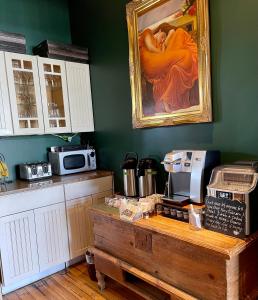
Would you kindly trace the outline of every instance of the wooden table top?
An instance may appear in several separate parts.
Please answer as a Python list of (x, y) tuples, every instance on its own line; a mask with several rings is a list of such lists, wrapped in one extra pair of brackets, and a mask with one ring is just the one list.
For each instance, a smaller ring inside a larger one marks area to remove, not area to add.
[[(222, 255), (224, 257), (229, 258), (240, 253), (253, 242), (258, 239), (258, 232), (252, 235), (244, 241), (240, 239), (232, 237), (219, 233), (204, 229), (197, 231), (195, 231), (189, 228), (189, 224), (179, 221), (171, 219), (161, 216), (154, 216), (147, 219), (142, 219), (135, 222), (133, 224), (142, 228), (146, 229), (178, 239), (202, 247), (207, 248), (210, 250), (215, 251), (218, 255)], [(91, 209), (91, 211), (100, 214), (114, 218), (119, 220), (122, 222), (126, 222), (119, 219), (119, 210), (115, 208), (108, 206), (104, 204), (95, 204)]]

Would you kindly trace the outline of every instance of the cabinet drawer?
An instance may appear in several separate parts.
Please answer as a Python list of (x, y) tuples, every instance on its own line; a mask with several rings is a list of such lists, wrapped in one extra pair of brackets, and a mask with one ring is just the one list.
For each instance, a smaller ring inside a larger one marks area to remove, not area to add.
[(68, 184), (64, 185), (65, 189), (66, 200), (70, 200), (83, 197), (113, 189), (113, 177), (111, 176), (106, 176), (108, 177), (103, 177), (85, 181)]
[(63, 186), (53, 186), (55, 187), (44, 188), (32, 191), (18, 193), (4, 196), (0, 197), (0, 217), (1, 217), (21, 212), (38, 208), (58, 203), (64, 202), (64, 193)]

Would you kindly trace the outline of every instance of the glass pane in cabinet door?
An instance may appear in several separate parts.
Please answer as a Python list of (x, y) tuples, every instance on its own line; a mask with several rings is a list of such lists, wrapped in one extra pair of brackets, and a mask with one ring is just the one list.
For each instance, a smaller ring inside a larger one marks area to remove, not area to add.
[[(49, 118), (53, 120), (54, 119), (65, 118), (64, 105), (63, 96), (62, 83), (62, 79), (60, 75), (46, 74), (45, 75), (46, 88), (47, 94), (48, 114)], [(50, 127), (61, 127), (59, 122), (52, 122), (50, 119), (49, 122)]]
[[(36, 96), (33, 75), (33, 73), (28, 71), (19, 71), (15, 70), (13, 71), (14, 75), (14, 81), (15, 85), (16, 97), (18, 116), (19, 119), (37, 119), (38, 117), (37, 111)], [(21, 128), (30, 128), (31, 122), (19, 122)], [(38, 127), (37, 121), (32, 128), (39, 128)], [(37, 127), (34, 127), (35, 125), (37, 123)]]
[(31, 70), (32, 70), (32, 62), (30, 61), (25, 61), (24, 59), (23, 63), (24, 65), (24, 69)]
[(52, 72), (52, 69), (50, 64), (45, 64), (43, 65), (44, 67), (44, 71), (47, 72)]
[(21, 67), (21, 60), (13, 59), (12, 60), (12, 64), (13, 68), (17, 68), (20, 69)]

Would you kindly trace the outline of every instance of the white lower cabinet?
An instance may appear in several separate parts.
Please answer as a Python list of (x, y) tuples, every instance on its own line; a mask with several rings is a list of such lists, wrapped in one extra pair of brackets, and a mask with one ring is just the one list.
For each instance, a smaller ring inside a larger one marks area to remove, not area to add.
[(82, 255), (85, 254), (86, 250), (92, 243), (92, 226), (89, 215), (89, 209), (93, 203), (94, 204), (103, 203), (105, 197), (110, 196), (114, 193), (110, 190), (104, 192), (98, 193), (91, 196), (85, 197), (80, 198), (67, 201), (66, 207), (67, 211), (68, 231), (69, 241), (70, 255), (70, 259), (73, 259)]
[(88, 211), (91, 205), (94, 204), (103, 203), (105, 197), (113, 195), (113, 177), (111, 174), (110, 176), (102, 177), (89, 180), (66, 184), (64, 185), (66, 201), (67, 216), (68, 226), (69, 242), (70, 252), (70, 260), (80, 256), (84, 254), (88, 246), (91, 246), (93, 242), (93, 234), (92, 223), (90, 219)]
[(65, 192), (65, 196), (67, 201), (80, 198), (87, 196), (93, 195), (101, 192), (108, 191), (113, 189), (113, 176), (109, 176), (92, 179), (85, 181), (81, 181), (73, 183), (65, 184), (64, 186)]
[(75, 199), (67, 202), (66, 206), (67, 208), (68, 229), (69, 239), (70, 255), (70, 259), (72, 259), (82, 255), (86, 252), (86, 248), (90, 245), (90, 226), (88, 209), (92, 204), (92, 197), (84, 197), (83, 198)]
[(79, 198), (67, 201), (66, 206), (67, 212), (69, 241), (70, 253), (70, 259), (73, 259), (82, 255), (85, 254), (87, 247), (92, 245), (93, 241), (93, 232), (92, 223), (89, 216), (89, 208), (94, 204), (104, 203), (106, 197), (113, 195), (112, 185), (109, 186), (110, 190), (95, 194), (91, 196)]
[(38, 247), (39, 263), (40, 271), (43, 271), (51, 267), (69, 260), (69, 256), (68, 239), (66, 218), (65, 203), (57, 204), (41, 208), (34, 210), (35, 214), (36, 232)]
[(104, 201), (104, 197), (112, 195), (113, 189), (113, 176), (106, 177), (88, 180), (57, 186), (50, 187), (29, 191), (0, 196), (0, 266), (1, 272), (0, 277), (4, 293), (10, 292), (31, 283), (60, 270), (65, 267), (65, 263), (72, 259), (79, 257), (85, 253), (88, 246), (92, 245), (92, 227), (89, 215), (89, 209), (92, 204), (96, 204)]
[(33, 211), (28, 211), (26, 212), (12, 215), (0, 218), (0, 244), (1, 254), (2, 272), (4, 285), (9, 285), (24, 279), (39, 272), (38, 256), (34, 217)]

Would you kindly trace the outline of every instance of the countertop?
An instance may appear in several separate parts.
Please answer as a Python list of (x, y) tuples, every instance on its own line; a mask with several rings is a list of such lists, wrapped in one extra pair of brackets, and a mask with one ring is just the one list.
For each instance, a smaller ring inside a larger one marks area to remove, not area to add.
[[(154, 216), (147, 219), (142, 219), (132, 223), (133, 224), (147, 230), (170, 236), (171, 237), (182, 240), (186, 242), (207, 248), (219, 254), (228, 259), (233, 256), (241, 252), (247, 247), (251, 245), (254, 241), (258, 239), (258, 232), (253, 234), (245, 240), (243, 240), (225, 235), (215, 232), (209, 230), (203, 229), (199, 231), (195, 231), (190, 229), (188, 224), (186, 223), (171, 219), (157, 215), (159, 216)], [(94, 204), (91, 209), (92, 213), (96, 213), (108, 217), (125, 222), (119, 219), (119, 210), (116, 208), (110, 207), (105, 204)]]
[(109, 171), (97, 170), (98, 171), (93, 171), (85, 172), (74, 174), (61, 176), (57, 176), (55, 175), (50, 178), (38, 181), (30, 182), (23, 180), (17, 180), (11, 183), (8, 183), (4, 185), (0, 186), (1, 188), (0, 193), (0, 197), (6, 195), (21, 192), (38, 189), (41, 188), (49, 187), (57, 185), (69, 184), (70, 183), (89, 180), (104, 177), (113, 175), (113, 172)]

